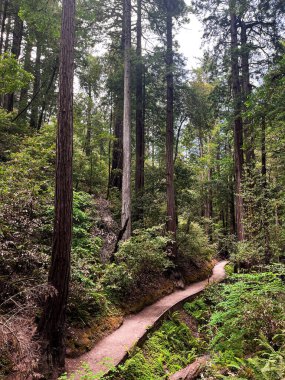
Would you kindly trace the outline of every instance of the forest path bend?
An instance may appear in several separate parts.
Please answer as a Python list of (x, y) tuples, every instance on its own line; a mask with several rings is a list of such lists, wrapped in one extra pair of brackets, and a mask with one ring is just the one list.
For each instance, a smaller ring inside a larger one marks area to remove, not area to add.
[(136, 314), (126, 317), (122, 325), (115, 331), (97, 343), (92, 350), (75, 359), (67, 359), (67, 370), (69, 374), (75, 372), (83, 363), (87, 363), (92, 371), (95, 373), (102, 371), (107, 372), (111, 366), (115, 366), (122, 362), (126, 357), (131, 348), (144, 339), (150, 328), (156, 325), (168, 312), (176, 309), (182, 302), (186, 302), (190, 297), (203, 291), (209, 283), (219, 282), (226, 278), (225, 267), (228, 261), (221, 261), (214, 267), (212, 276), (208, 279), (189, 285), (182, 290), (178, 290), (169, 295), (164, 297)]

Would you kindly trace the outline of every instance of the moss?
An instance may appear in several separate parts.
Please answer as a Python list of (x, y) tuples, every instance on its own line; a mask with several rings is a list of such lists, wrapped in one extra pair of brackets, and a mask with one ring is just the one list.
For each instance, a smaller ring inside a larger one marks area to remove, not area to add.
[(94, 320), (89, 327), (83, 329), (75, 328), (69, 328), (67, 342), (67, 356), (72, 358), (77, 357), (88, 351), (92, 349), (95, 344), (109, 334), (119, 328), (123, 321), (123, 315), (112, 315), (110, 316), (105, 316)]

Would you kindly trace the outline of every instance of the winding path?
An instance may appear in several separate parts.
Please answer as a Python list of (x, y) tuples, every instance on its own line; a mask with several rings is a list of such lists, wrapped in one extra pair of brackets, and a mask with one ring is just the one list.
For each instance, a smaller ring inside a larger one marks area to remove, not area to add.
[(143, 342), (150, 330), (155, 329), (164, 316), (168, 313), (178, 309), (181, 304), (193, 296), (203, 291), (208, 284), (214, 282), (220, 282), (226, 277), (225, 268), (227, 261), (221, 261), (214, 267), (212, 276), (208, 279), (203, 281), (191, 284), (182, 290), (178, 290), (147, 307), (137, 314), (128, 316), (120, 327), (115, 331), (97, 343), (92, 350), (78, 358), (67, 360), (67, 369), (69, 374), (74, 372), (80, 367), (82, 363), (87, 363), (94, 373), (102, 372), (107, 372), (112, 365), (117, 365), (127, 358), (129, 350), (136, 345)]

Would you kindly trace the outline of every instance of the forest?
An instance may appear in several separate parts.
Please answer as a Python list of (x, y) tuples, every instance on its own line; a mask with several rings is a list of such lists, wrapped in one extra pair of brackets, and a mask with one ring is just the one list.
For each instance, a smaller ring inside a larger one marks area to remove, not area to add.
[[(163, 380), (194, 379), (285, 380), (285, 0), (115, 0), (0, 0), (0, 379), (13, 380)], [(196, 39), (193, 20), (201, 26), (203, 34), (200, 57), (192, 68), (178, 41), (183, 29), (190, 51)]]

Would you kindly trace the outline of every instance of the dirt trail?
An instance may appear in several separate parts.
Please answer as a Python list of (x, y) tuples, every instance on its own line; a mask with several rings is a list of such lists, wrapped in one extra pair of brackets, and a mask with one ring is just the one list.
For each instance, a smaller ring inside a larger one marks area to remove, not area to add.
[[(176, 291), (153, 304), (147, 307), (137, 314), (128, 316), (124, 321), (120, 328), (96, 344), (92, 350), (78, 358), (67, 360), (67, 369), (69, 374), (74, 372), (80, 367), (82, 363), (87, 363), (92, 370), (96, 373), (102, 371), (107, 372), (111, 365), (117, 365), (125, 358), (129, 350), (140, 340), (146, 335), (149, 329), (153, 326), (169, 311), (173, 310), (183, 301), (205, 289), (209, 282), (220, 282), (226, 277), (225, 270), (226, 261), (221, 261), (214, 267), (212, 276), (207, 280), (191, 284), (184, 289)], [(106, 357), (108, 363), (106, 365)]]

